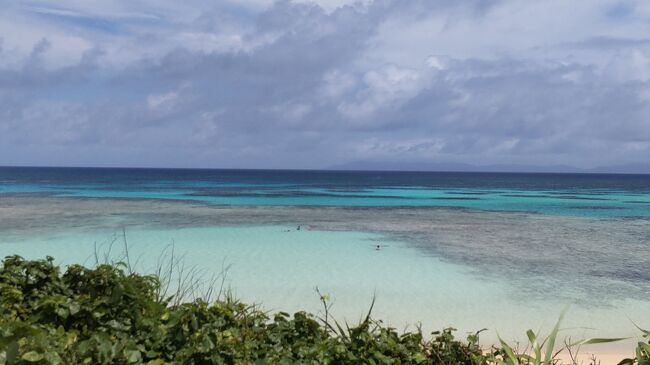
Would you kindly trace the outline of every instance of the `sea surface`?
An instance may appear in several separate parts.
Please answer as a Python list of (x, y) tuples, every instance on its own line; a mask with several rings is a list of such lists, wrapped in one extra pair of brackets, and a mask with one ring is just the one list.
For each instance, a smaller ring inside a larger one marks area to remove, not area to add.
[(453, 325), (463, 333), (487, 328), (486, 342), (495, 341), (496, 335), (522, 341), (526, 329), (550, 329), (562, 311), (568, 308), (565, 327), (571, 336), (637, 336), (635, 325), (650, 327), (650, 182), (649, 175), (294, 171), (234, 170), (54, 168), (0, 167), (0, 256), (18, 254), (32, 259), (51, 255), (61, 264), (80, 263), (91, 265), (102, 261), (124, 259), (127, 246), (130, 261), (141, 271), (154, 271), (171, 253), (188, 268), (208, 278), (220, 274), (218, 282), (246, 301), (260, 303), (268, 310), (310, 310), (316, 312), (321, 308), (315, 287), (332, 299), (334, 315), (352, 322), (363, 315), (375, 297), (375, 316), (400, 329), (421, 325), (428, 330)]

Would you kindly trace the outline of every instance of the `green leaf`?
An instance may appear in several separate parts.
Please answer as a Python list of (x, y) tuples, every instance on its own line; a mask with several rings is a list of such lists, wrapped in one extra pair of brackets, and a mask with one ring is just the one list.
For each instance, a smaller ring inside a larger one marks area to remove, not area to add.
[(639, 342), (638, 345), (641, 349), (647, 352), (650, 352), (650, 344), (647, 344), (643, 342)]
[(537, 338), (533, 331), (529, 329), (527, 332), (527, 335), (529, 339), (531, 345), (535, 353), (536, 359), (541, 362), (541, 348), (537, 341)]
[(563, 319), (566, 312), (566, 308), (561, 314), (558, 320), (551, 333), (547, 338), (548, 342), (546, 345), (546, 351), (544, 360), (543, 365), (549, 365), (551, 362), (555, 345), (555, 343), (559, 330), (560, 325)]
[(43, 355), (35, 351), (30, 351), (26, 353), (20, 358), (22, 359), (29, 362), (37, 362), (42, 360), (43, 359)]
[(13, 341), (7, 346), (6, 351), (6, 363), (9, 365), (14, 364), (18, 356), (19, 346), (17, 342)]
[(124, 355), (129, 363), (138, 363), (142, 361), (142, 359), (140, 351), (136, 350), (124, 350)]
[(71, 302), (68, 307), (69, 311), (71, 315), (74, 315), (80, 311), (80, 306), (79, 304), (75, 302)]
[(422, 363), (426, 361), (426, 356), (423, 354), (418, 352), (411, 356), (411, 359), (417, 363)]
[(55, 313), (60, 317), (64, 319), (66, 319), (69, 315), (69, 311), (65, 308), (60, 307), (55, 309)]
[(637, 325), (634, 323), (633, 323), (635, 327), (636, 327), (642, 332), (643, 332), (644, 337), (649, 336), (650, 336), (650, 331), (642, 328)]
[(499, 335), (498, 338), (512, 365), (519, 365), (519, 361), (517, 357), (512, 349)]
[(598, 344), (615, 342), (625, 340), (631, 338), (629, 337), (625, 337), (623, 338), (595, 338), (579, 341), (575, 343), (571, 344), (571, 346), (576, 345), (585, 345)]
[(49, 364), (54, 365), (62, 364), (63, 362), (60, 356), (55, 352), (47, 352), (44, 354), (44, 358)]

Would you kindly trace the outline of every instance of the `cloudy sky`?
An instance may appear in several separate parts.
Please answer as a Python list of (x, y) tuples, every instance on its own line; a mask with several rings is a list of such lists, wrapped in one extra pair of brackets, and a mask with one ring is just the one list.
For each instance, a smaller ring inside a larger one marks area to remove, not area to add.
[(0, 14), (0, 165), (134, 166), (278, 168), (320, 168), (358, 161), (427, 163), (456, 162), (476, 164), (572, 165), (586, 168), (603, 165), (645, 163), (650, 160), (650, 1), (558, 0), (539, 1), (425, 0), (218, 0), (214, 1), (142, 0), (91, 1), (81, 0), (4, 0)]

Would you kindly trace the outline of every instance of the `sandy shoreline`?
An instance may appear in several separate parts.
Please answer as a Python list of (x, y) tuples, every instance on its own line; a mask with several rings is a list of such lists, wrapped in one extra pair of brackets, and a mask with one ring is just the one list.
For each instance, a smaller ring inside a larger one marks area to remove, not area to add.
[[(582, 364), (606, 365), (615, 365), (627, 358), (635, 358), (635, 353), (636, 341), (634, 341), (629, 343), (626, 349), (620, 348), (612, 348), (606, 345), (602, 345), (584, 346), (577, 354), (576, 360), (578, 365)], [(565, 350), (556, 357), (564, 363), (571, 364), (572, 359), (568, 352)], [(594, 364), (593, 359), (597, 359)]]

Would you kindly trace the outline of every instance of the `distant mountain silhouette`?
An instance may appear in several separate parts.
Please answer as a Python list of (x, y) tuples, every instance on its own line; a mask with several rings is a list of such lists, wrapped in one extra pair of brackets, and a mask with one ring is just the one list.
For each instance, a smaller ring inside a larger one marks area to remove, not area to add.
[(596, 173), (609, 173), (632, 174), (650, 174), (650, 163), (639, 163), (637, 164), (626, 164), (606, 166), (596, 168), (585, 171)]
[(628, 174), (650, 174), (650, 163), (642, 164), (626, 164), (605, 166), (587, 169), (579, 168), (567, 165), (529, 165), (507, 164), (477, 165), (447, 162), (435, 163), (409, 162), (385, 161), (356, 161), (338, 165), (330, 166), (328, 170), (394, 171), (429, 171), (452, 172), (509, 172), (532, 173), (605, 173)]

